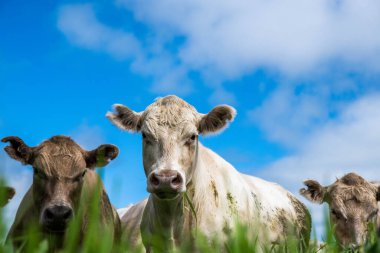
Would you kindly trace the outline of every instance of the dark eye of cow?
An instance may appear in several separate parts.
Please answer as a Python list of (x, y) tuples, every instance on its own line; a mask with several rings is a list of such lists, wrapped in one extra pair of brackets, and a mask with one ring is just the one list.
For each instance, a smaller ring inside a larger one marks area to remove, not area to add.
[(332, 208), (331, 213), (336, 219), (343, 219), (344, 218), (343, 215), (338, 211), (333, 209)]
[(186, 142), (187, 145), (194, 143), (194, 142), (196, 139), (197, 135), (195, 134), (191, 135), (191, 136)]
[(147, 133), (142, 132), (142, 137), (145, 144), (151, 144), (155, 141), (154, 138), (150, 135), (145, 134)]
[(73, 179), (76, 183), (77, 182), (81, 181), (84, 177), (87, 171), (88, 170), (84, 170), (84, 171)]
[(44, 180), (47, 179), (47, 176), (42, 172), (38, 169), (37, 168), (33, 168), (34, 176), (38, 177), (39, 178)]
[(368, 222), (375, 218), (376, 217), (378, 213), (378, 209), (377, 209), (372, 212), (370, 214), (367, 219)]

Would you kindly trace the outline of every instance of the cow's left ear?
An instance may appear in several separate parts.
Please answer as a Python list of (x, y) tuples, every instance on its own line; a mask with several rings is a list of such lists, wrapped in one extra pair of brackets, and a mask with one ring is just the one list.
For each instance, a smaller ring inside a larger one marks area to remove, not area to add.
[(226, 105), (221, 105), (214, 107), (208, 114), (202, 115), (201, 119), (199, 123), (198, 130), (200, 134), (206, 135), (211, 133), (215, 133), (225, 128), (229, 122), (233, 121), (236, 115), (236, 111), (233, 107)]
[(103, 167), (107, 165), (110, 161), (116, 158), (119, 152), (118, 148), (116, 146), (109, 144), (104, 144), (91, 151), (87, 151), (85, 156), (87, 168), (93, 169), (97, 167)]

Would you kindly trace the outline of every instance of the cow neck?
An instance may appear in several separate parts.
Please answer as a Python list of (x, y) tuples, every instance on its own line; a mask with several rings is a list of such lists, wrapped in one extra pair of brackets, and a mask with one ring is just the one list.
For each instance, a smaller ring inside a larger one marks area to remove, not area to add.
[(208, 203), (212, 203), (214, 197), (210, 190), (211, 180), (214, 176), (212, 170), (214, 168), (218, 166), (215, 162), (214, 159), (215, 154), (211, 152), (199, 142), (199, 146), (197, 166), (194, 171), (192, 187), (192, 193), (191, 200), (193, 204), (197, 218), (198, 226), (202, 226), (202, 220), (212, 212), (216, 210), (209, 210), (213, 206)]
[(165, 200), (159, 199), (153, 195), (151, 195), (151, 197), (155, 211), (156, 212), (153, 212), (159, 216), (157, 220), (157, 221), (161, 227), (170, 227), (178, 222), (178, 220), (182, 218), (182, 210), (183, 200), (182, 196), (178, 196), (177, 198), (170, 200)]
[(202, 144), (198, 141), (196, 152), (194, 164), (192, 171), (192, 178), (187, 187), (187, 194), (190, 201), (194, 209), (195, 210), (191, 210), (190, 204), (185, 200), (185, 209), (187, 214), (186, 216), (188, 219), (188, 224), (195, 223), (199, 223), (199, 219), (205, 207), (205, 198), (207, 198), (208, 185), (210, 184), (210, 178), (209, 171), (205, 163), (202, 159), (202, 154), (205, 150)]
[(182, 196), (178, 196), (178, 197), (172, 200), (160, 200), (151, 193), (150, 198), (154, 211), (150, 214), (154, 216), (150, 219), (153, 224), (154, 229), (153, 233), (158, 234), (162, 237), (164, 241), (170, 243), (166, 246), (170, 248), (172, 247), (181, 241), (181, 239), (183, 232), (183, 228), (184, 220), (182, 208), (183, 206), (183, 200)]
[(197, 140), (194, 154), (192, 166), (187, 174), (188, 174), (187, 177), (189, 178), (186, 184), (186, 192), (191, 200), (194, 194), (194, 183), (192, 182), (197, 182), (197, 178), (193, 178), (197, 175), (199, 155), (199, 146), (201, 146), (197, 136)]
[(202, 144), (201, 144), (197, 138), (196, 148), (194, 154), (194, 160), (192, 164), (192, 167), (189, 173), (190, 179), (186, 187), (186, 193), (189, 200), (183, 199), (184, 203), (184, 210), (186, 210), (188, 214), (187, 216), (189, 225), (194, 222), (196, 223), (198, 210), (196, 207), (199, 206), (195, 198), (196, 192), (202, 192), (204, 188), (204, 181), (208, 179), (202, 173), (203, 168), (203, 164), (200, 158), (200, 154), (199, 150), (203, 148)]

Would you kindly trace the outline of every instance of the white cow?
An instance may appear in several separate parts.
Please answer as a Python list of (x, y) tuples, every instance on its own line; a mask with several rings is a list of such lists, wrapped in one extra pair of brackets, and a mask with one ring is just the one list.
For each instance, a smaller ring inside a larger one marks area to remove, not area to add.
[[(142, 112), (134, 112), (127, 107), (119, 104), (114, 105), (115, 113), (108, 112), (106, 116), (117, 126), (122, 129), (133, 132), (141, 132), (143, 141), (143, 164), (147, 179), (147, 189), (150, 194), (148, 198), (129, 208), (122, 217), (123, 229), (134, 244), (140, 240), (140, 230), (143, 243), (148, 253), (155, 250), (166, 251), (180, 244), (186, 238), (190, 238), (195, 227), (209, 238), (216, 236), (223, 238), (225, 233), (233, 228), (236, 220), (248, 226), (252, 234), (259, 234), (259, 242), (277, 242), (283, 239), (290, 233), (308, 242), (310, 234), (310, 216), (304, 205), (300, 202), (289, 192), (278, 185), (258, 178), (239, 173), (234, 167), (218, 155), (198, 142), (198, 134), (205, 135), (215, 133), (223, 129), (228, 123), (234, 119), (236, 112), (232, 107), (225, 105), (215, 107), (207, 114), (198, 113), (194, 107), (176, 96), (168, 96), (163, 98), (159, 98)], [(194, 210), (182, 194), (186, 192)]]

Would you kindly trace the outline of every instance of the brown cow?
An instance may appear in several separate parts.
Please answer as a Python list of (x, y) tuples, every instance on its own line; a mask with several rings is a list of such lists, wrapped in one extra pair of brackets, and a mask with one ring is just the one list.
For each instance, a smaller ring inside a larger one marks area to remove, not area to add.
[(102, 145), (91, 151), (84, 150), (76, 143), (68, 137), (62, 136), (55, 136), (34, 147), (27, 146), (19, 137), (5, 137), (2, 141), (11, 143), (4, 149), (11, 158), (32, 166), (34, 171), (33, 181), (32, 185), (24, 197), (18, 209), (15, 220), (8, 234), (7, 240), (11, 240), (15, 246), (19, 247), (28, 241), (25, 240), (30, 225), (35, 224), (40, 232), (40, 239), (48, 239), (51, 250), (61, 248), (65, 239), (65, 232), (69, 223), (74, 217), (81, 222), (81, 229), (78, 241), (82, 241), (89, 222), (90, 211), (86, 209), (94, 198), (100, 208), (99, 224), (110, 231), (114, 240), (120, 238), (120, 221), (115, 209), (111, 204), (98, 175), (94, 170), (95, 167), (102, 167), (118, 156), (118, 147), (108, 144)]
[(335, 237), (342, 247), (356, 248), (362, 245), (366, 240), (368, 232), (368, 225), (371, 221), (375, 224), (380, 221), (377, 216), (379, 208), (378, 203), (380, 199), (380, 189), (378, 185), (367, 181), (355, 173), (349, 173), (341, 178), (329, 186), (324, 187), (314, 180), (308, 180), (304, 182), (308, 189), (300, 189), (300, 194), (312, 202), (320, 204), (324, 203), (328, 203), (330, 211), (330, 218), (331, 222), (335, 227)]
[(6, 186), (1, 186), (0, 189), (0, 207), (3, 207), (14, 197), (15, 193), (16, 193), (14, 188)]

